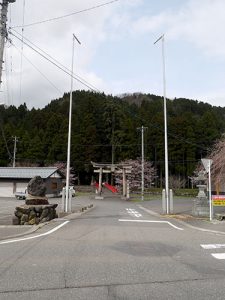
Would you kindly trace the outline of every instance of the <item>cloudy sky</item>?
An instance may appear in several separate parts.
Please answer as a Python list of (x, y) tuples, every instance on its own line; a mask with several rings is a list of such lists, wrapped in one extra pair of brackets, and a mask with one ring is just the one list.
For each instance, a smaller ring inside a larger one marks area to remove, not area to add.
[[(154, 45), (155, 40), (165, 33), (166, 80), (167, 98), (182, 97), (206, 102), (216, 106), (225, 106), (225, 20), (224, 16), (225, 8), (225, 0), (119, 0), (115, 1), (105, 0), (18, 0), (9, 5), (8, 26), (12, 28), (9, 37), (13, 43), (5, 46), (5, 61), (1, 97), (6, 104), (20, 105), (25, 102), (29, 108), (36, 107), (44, 107), (52, 100), (60, 97), (70, 90), (70, 76), (51, 63), (25, 44), (21, 44), (22, 26), (24, 23), (24, 41), (40, 52), (42, 50), (60, 63), (67, 68), (71, 70), (72, 48), (72, 39), (73, 33), (80, 39), (81, 45), (75, 43), (74, 60), (74, 73), (79, 76), (96, 89), (106, 93), (116, 95), (124, 93), (141, 92), (163, 95), (161, 43)], [(75, 80), (73, 89), (87, 89), (84, 85)], [(108, 2), (112, 2), (107, 5), (100, 6)]]

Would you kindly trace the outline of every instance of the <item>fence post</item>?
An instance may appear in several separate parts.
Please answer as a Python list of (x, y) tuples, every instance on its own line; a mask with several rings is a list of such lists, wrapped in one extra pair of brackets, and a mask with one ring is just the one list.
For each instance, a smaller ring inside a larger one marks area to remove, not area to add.
[(129, 180), (127, 180), (127, 191), (126, 196), (127, 200), (130, 199), (130, 189)]
[(166, 214), (166, 200), (165, 193), (165, 189), (163, 189), (162, 192), (162, 206), (163, 214)]
[(65, 212), (65, 192), (66, 188), (64, 187), (63, 186), (62, 193), (62, 211)]
[(174, 190), (170, 189), (170, 199), (169, 197), (170, 203), (170, 213), (173, 213), (173, 191)]
[(71, 212), (72, 210), (72, 191), (73, 187), (70, 187), (69, 190), (69, 200), (68, 211)]

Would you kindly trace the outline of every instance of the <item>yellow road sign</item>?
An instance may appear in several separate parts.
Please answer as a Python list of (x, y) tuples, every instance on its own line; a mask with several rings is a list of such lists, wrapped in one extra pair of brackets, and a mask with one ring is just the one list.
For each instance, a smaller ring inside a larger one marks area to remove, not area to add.
[(225, 206), (225, 195), (213, 195), (212, 198), (213, 206)]

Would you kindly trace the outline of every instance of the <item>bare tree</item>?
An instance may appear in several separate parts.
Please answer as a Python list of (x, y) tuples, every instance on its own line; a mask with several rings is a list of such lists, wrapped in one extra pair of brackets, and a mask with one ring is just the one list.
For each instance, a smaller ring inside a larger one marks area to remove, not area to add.
[(181, 178), (178, 176), (170, 176), (169, 179), (169, 185), (172, 189), (176, 189), (185, 188), (186, 182), (186, 180)]

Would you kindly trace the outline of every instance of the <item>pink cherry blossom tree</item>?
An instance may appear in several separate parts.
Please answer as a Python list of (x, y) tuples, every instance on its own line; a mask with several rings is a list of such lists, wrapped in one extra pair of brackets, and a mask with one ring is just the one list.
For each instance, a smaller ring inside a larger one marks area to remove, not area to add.
[[(137, 190), (141, 189), (142, 175), (142, 165), (141, 158), (137, 158), (136, 160), (131, 160), (131, 159), (120, 162), (120, 164), (124, 164), (132, 166), (131, 173), (127, 175), (127, 180), (129, 180), (130, 188), (132, 190)], [(144, 182), (145, 188), (150, 188), (156, 177), (156, 170), (151, 161), (145, 161), (144, 164)], [(117, 186), (121, 187), (122, 183), (122, 174), (116, 174), (115, 178)]]
[(209, 158), (212, 159), (213, 162), (211, 166), (211, 174), (212, 180), (215, 185), (220, 185), (225, 182), (225, 134), (224, 134), (221, 139), (216, 142), (210, 153)]

